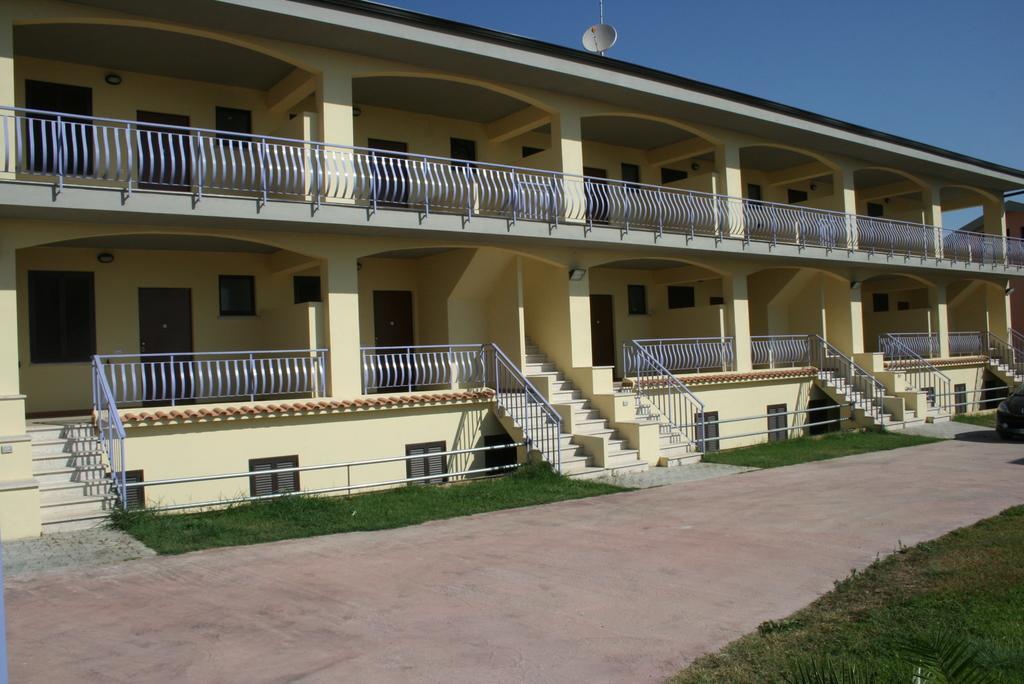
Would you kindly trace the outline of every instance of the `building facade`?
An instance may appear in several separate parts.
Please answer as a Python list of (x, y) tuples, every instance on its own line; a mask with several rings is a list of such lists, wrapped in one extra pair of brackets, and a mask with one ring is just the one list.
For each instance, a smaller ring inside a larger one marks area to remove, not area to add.
[[(6, 539), (96, 522), (114, 505), (181, 508), (296, 491), (335, 493), (494, 474), (527, 459), (544, 459), (572, 477), (689, 463), (706, 451), (854, 426), (892, 429), (985, 406), (1024, 376), (1010, 313), (1007, 282), (1024, 268), (1024, 241), (1008, 234), (1002, 194), (1024, 185), (1024, 173), (726, 90), (592, 55), (363, 2), (207, 2), (202, 13), (164, 3), (151, 8), (119, 0), (13, 0), (0, 7), (0, 337), (0, 530)], [(941, 212), (975, 206), (984, 212), (978, 232), (943, 230)]]

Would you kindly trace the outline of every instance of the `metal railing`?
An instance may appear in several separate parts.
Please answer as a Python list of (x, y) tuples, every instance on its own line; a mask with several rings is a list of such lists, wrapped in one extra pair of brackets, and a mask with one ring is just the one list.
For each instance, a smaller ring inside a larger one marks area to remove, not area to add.
[(122, 423), (113, 392), (98, 357), (94, 356), (92, 361), (93, 409), (96, 430), (107, 457), (112, 486), (116, 494), (124, 506), (127, 502), (126, 473), (125, 429)]
[[(326, 395), (327, 349), (278, 350), (100, 355), (94, 356), (94, 367), (100, 369), (116, 405), (160, 402), (173, 406), (184, 401), (219, 400), (246, 398), (252, 401), (259, 397), (306, 395), (317, 397)], [(94, 406), (97, 398), (94, 387)]]
[(1012, 329), (1010, 331), (1010, 339), (1009, 341), (1013, 349), (1020, 354), (1024, 354), (1024, 335), (1016, 330)]
[[(987, 341), (988, 333), (978, 331), (964, 332), (951, 332), (948, 334), (949, 354), (951, 357), (962, 356), (970, 356), (987, 355)], [(935, 356), (939, 355), (937, 349)]]
[(366, 466), (377, 467), (385, 464), (407, 462), (413, 459), (440, 458), (447, 462), (450, 458), (528, 446), (525, 442), (505, 444), (384, 458), (281, 468), (145, 481), (127, 483), (126, 488), (152, 488), (211, 481), (284, 475), (296, 473), (345, 469), (346, 484), (310, 489), (298, 489), (291, 491), (260, 495), (239, 496), (196, 502), (162, 505), (147, 505), (146, 509), (166, 511), (205, 508), (273, 499), (299, 495), (318, 495), (341, 492), (350, 493), (361, 490), (407, 484), (428, 483), (473, 477), (499, 474), (517, 469), (519, 464), (511, 464), (449, 470), (446, 464), (444, 472), (365, 483), (352, 483), (352, 469)]
[(363, 373), (363, 393), (379, 391), (410, 391), (440, 387), (470, 387), (481, 386), (485, 383), (487, 368), (486, 349), (480, 344), (466, 345), (427, 345), (360, 348)]
[(938, 335), (934, 333), (921, 332), (919, 333), (884, 333), (878, 336), (878, 348), (883, 354), (885, 358), (898, 359), (911, 358), (915, 355), (926, 358), (935, 358), (939, 356), (940, 350)]
[[(773, 435), (781, 435), (780, 439), (790, 439), (793, 432), (802, 432), (810, 428), (834, 425), (841, 428), (843, 422), (853, 419), (852, 410), (847, 417), (843, 417), (841, 411), (844, 404), (790, 411), (769, 413), (710, 421), (705, 424), (708, 429), (714, 428), (716, 433), (720, 433), (719, 426), (728, 424), (758, 421), (765, 421), (769, 419), (779, 421), (781, 417), (786, 417), (786, 426), (777, 427), (726, 435), (717, 434), (713, 439), (719, 441), (768, 435), (771, 442)], [(808, 416), (811, 422), (806, 422), (789, 424), (789, 416)], [(835, 412), (839, 410), (840, 414), (837, 418), (818, 418), (823, 413)]]
[(983, 354), (1000, 366), (1004, 366), (1015, 376), (1024, 376), (1024, 352), (1016, 348), (1009, 342), (990, 332), (976, 333)]
[[(735, 370), (735, 341), (733, 337), (707, 337), (705, 338), (683, 338), (639, 339), (630, 341), (632, 345), (643, 348), (662, 366), (672, 373), (685, 373), (711, 370), (720, 371)], [(630, 365), (631, 357), (623, 356), (624, 374), (631, 375), (635, 369)]]
[(751, 336), (751, 343), (752, 365), (756, 368), (778, 368), (810, 366), (810, 340), (808, 335), (802, 334), (792, 335)]
[(626, 374), (635, 377), (635, 389), (637, 414), (657, 420), (662, 428), (661, 432), (670, 434), (673, 438), (680, 439), (702, 452), (706, 433), (704, 404), (696, 396), (676, 375), (662, 364), (649, 348), (635, 341), (623, 344), (624, 365), (632, 370)]
[(597, 225), (675, 235), (713, 237), (718, 241), (759, 242), (993, 265), (1024, 267), (1024, 240), (938, 228), (932, 226), (658, 186), (587, 177), (535, 169), (346, 146), (320, 142), (8, 107), (0, 109), (0, 135), (4, 148), (0, 172), (52, 181), (58, 195), (66, 181), (117, 188), (128, 194), (140, 189), (189, 192), (198, 200), (206, 194), (239, 195), (267, 199), (308, 202), (339, 201), (375, 211), (380, 207), (464, 215), (467, 220), (479, 215), (516, 220), (583, 224), (588, 231)]
[(523, 431), (524, 439), (561, 473), (561, 416), (496, 344), (491, 344), (431, 345), (395, 347), (365, 347), (361, 349), (364, 393), (379, 391), (412, 391), (443, 387), (487, 387), (494, 390), (496, 404)]
[(951, 409), (951, 379), (940, 371), (925, 358), (898, 338), (890, 334), (879, 337), (880, 349), (891, 349), (893, 361), (890, 366), (895, 371), (903, 374), (909, 387), (919, 391), (923, 390), (927, 392), (929, 405), (938, 407), (947, 412)]

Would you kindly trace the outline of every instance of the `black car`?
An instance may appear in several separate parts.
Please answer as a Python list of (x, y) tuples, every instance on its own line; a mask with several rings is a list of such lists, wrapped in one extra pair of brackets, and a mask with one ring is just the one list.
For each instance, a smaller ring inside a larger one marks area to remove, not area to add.
[(1014, 437), (1024, 437), (1024, 385), (1021, 385), (1005, 400), (998, 405), (996, 416), (996, 429), (1000, 437), (1004, 439), (1010, 439)]

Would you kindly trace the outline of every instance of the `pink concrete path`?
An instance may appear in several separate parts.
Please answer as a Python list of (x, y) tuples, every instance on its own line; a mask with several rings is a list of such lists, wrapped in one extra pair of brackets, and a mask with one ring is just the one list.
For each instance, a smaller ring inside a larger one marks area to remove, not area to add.
[(350, 534), (196, 553), (7, 581), (12, 682), (637, 682), (662, 680), (696, 657), (754, 629), (760, 622), (785, 616), (831, 588), (833, 581), (895, 549), (937, 536), (1024, 501), (1024, 446), (991, 442), (946, 442), (939, 444), (725, 477), (720, 479), (439, 522), (399, 530)]

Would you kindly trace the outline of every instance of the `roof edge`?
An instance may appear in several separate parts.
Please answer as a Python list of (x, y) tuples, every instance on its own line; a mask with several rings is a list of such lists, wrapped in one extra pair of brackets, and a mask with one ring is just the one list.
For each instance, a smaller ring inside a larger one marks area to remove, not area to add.
[(897, 135), (888, 133), (771, 100), (648, 67), (588, 53), (555, 44), (426, 14), (367, 0), (297, 0), (305, 4), (329, 6), (412, 25), (484, 40), (574, 61), (697, 91), (852, 133), (861, 135), (880, 141), (898, 145), (1018, 178), (1024, 186), (1024, 171)]

